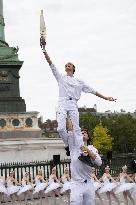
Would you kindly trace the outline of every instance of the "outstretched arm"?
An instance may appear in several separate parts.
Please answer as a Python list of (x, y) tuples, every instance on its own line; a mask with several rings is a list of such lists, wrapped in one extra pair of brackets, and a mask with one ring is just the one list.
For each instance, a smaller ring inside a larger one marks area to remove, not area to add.
[(117, 100), (112, 97), (107, 97), (101, 94), (94, 89), (83, 82), (82, 81), (83, 84), (82, 91), (86, 93), (91, 93), (97, 96), (106, 100), (112, 101), (116, 101)]
[(112, 97), (107, 97), (103, 95), (96, 91), (95, 95), (106, 100), (113, 101), (114, 101), (117, 102), (115, 101), (117, 100)]

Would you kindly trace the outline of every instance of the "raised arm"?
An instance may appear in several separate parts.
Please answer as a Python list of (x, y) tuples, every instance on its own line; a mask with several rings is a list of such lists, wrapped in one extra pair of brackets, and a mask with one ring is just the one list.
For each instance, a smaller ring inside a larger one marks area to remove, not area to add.
[(60, 81), (61, 77), (61, 75), (58, 70), (52, 62), (52, 61), (49, 56), (46, 50), (42, 48), (43, 53), (47, 62), (49, 65), (51, 69), (53, 74), (55, 77), (58, 83)]
[(46, 50), (44, 49), (43, 48), (43, 53), (48, 64), (51, 65), (52, 63), (52, 61), (49, 56)]

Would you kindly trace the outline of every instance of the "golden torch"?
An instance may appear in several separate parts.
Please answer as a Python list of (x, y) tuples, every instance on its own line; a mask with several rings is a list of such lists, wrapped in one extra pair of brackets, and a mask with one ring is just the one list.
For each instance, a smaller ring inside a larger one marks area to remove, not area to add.
[(46, 41), (46, 31), (45, 20), (44, 19), (43, 10), (41, 10), (40, 19), (40, 45), (42, 49), (45, 49)]

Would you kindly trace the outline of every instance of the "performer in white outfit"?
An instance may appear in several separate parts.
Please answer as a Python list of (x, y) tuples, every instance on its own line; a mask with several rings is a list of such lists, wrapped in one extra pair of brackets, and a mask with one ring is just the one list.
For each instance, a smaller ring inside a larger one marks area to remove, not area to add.
[(63, 185), (63, 186), (60, 190), (60, 194), (65, 194), (67, 196), (68, 200), (67, 202), (70, 204), (70, 195), (71, 185), (70, 187), (71, 184), (70, 183), (71, 179), (70, 179), (68, 167), (67, 166), (64, 170), (64, 173), (61, 178), (61, 182)]
[(4, 194), (7, 195), (8, 195), (7, 190), (5, 186), (5, 181), (3, 177), (1, 175), (0, 178), (0, 205), (3, 200)]
[[(80, 151), (76, 143), (77, 143), (74, 137), (73, 136), (73, 132), (71, 131), (68, 132), (69, 137), (68, 138), (71, 156), (71, 205), (95, 205), (95, 188), (93, 182), (94, 181), (90, 178), (90, 174), (92, 171), (92, 167), (85, 164), (78, 159), (78, 158)], [(99, 155), (97, 150), (93, 145), (89, 145), (89, 137), (87, 133), (87, 130), (82, 130), (82, 135), (84, 143), (84, 144), (81, 148), (82, 152), (86, 152), (97, 166), (100, 166), (102, 163), (101, 157)]]
[(32, 191), (34, 188), (32, 182), (29, 181), (29, 172), (26, 172), (23, 178), (22, 179), (21, 183), (21, 187), (17, 194), (19, 196), (22, 194), (24, 194), (25, 200), (25, 204), (27, 204), (27, 201), (29, 197), (33, 203), (34, 202), (33, 195), (32, 196)]
[(15, 196), (17, 198), (20, 203), (21, 203), (21, 201), (17, 194), (17, 192), (18, 192), (20, 188), (20, 184), (18, 182), (14, 177), (14, 171), (11, 171), (9, 176), (8, 176), (6, 180), (7, 192), (11, 199), (12, 204), (14, 204), (15, 200)]
[[(122, 192), (125, 200), (126, 205), (128, 205), (128, 198), (130, 199), (133, 205), (135, 204), (134, 199), (133, 199), (131, 194), (130, 191), (134, 186), (133, 180), (131, 179), (127, 173), (127, 167), (126, 165), (122, 167), (122, 171), (119, 175), (117, 179), (117, 181), (121, 182), (120, 183), (119, 187), (116, 189), (115, 193), (117, 194)], [(127, 182), (128, 181), (130, 182)]]
[(98, 179), (95, 174), (95, 169), (96, 168), (92, 167), (92, 172), (90, 176), (93, 181), (93, 182), (95, 189), (95, 193), (101, 202), (102, 199), (99, 193), (100, 192), (98, 192), (102, 185), (100, 181)]
[(117, 203), (120, 204), (119, 200), (116, 196), (113, 190), (117, 187), (118, 184), (117, 183), (112, 177), (110, 174), (110, 167), (108, 166), (105, 167), (105, 172), (102, 177), (103, 185), (99, 191), (100, 195), (102, 193), (106, 193), (108, 199), (109, 205), (111, 205), (111, 196), (113, 196)]
[(136, 173), (134, 173), (132, 179), (134, 182), (135, 183), (133, 189), (132, 187), (132, 191), (131, 189), (130, 192), (132, 196), (132, 197), (134, 200), (136, 204)]
[(48, 197), (46, 196), (50, 195), (52, 196), (54, 200), (54, 204), (56, 204), (56, 196), (59, 196), (61, 198), (59, 190), (60, 187), (61, 189), (61, 185), (56, 175), (56, 168), (55, 166), (52, 170), (51, 175), (49, 177), (48, 186), (44, 192), (45, 193), (45, 197)]
[(33, 194), (38, 193), (38, 194), (40, 198), (40, 204), (42, 204), (42, 199), (44, 192), (44, 191), (48, 185), (48, 184), (44, 179), (42, 170), (41, 169), (38, 171), (38, 175), (36, 175), (35, 180), (35, 182), (36, 186), (34, 191)]
[[(65, 66), (66, 75), (64, 75), (60, 74), (58, 70), (54, 64), (52, 62), (46, 50), (44, 48), (43, 51), (45, 57), (47, 61), (50, 66), (51, 70), (57, 81), (59, 88), (59, 99), (57, 113), (57, 117), (58, 127), (57, 129), (64, 142), (66, 151), (68, 151), (68, 145), (69, 147), (68, 140), (68, 135), (66, 129), (66, 121), (67, 115), (68, 113), (72, 121), (74, 137), (76, 138), (78, 148), (80, 148), (83, 144), (83, 140), (80, 127), (79, 126), (79, 116), (77, 102), (80, 98), (81, 96), (81, 92), (90, 93), (95, 95), (106, 100), (112, 101), (116, 100), (111, 97), (106, 97), (96, 91), (96, 90), (89, 86), (81, 80), (74, 77), (75, 67), (72, 63), (68, 62)], [(44, 44), (44, 42), (43, 41), (43, 46), (41, 45), (42, 49), (43, 48)]]

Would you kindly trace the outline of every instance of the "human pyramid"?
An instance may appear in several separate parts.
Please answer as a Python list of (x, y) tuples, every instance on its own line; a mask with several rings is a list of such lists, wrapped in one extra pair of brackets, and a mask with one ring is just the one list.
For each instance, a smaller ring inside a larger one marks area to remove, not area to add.
[[(92, 167), (97, 166), (101, 166), (102, 162), (101, 158), (97, 150), (93, 145), (89, 145), (90, 141), (88, 137), (86, 140), (86, 136), (83, 137), (81, 130), (79, 126), (79, 114), (78, 109), (77, 102), (80, 98), (82, 92), (94, 94), (95, 95), (106, 100), (113, 101), (117, 101), (112, 97), (107, 97), (101, 94), (97, 91), (88, 85), (83, 81), (74, 77), (75, 69), (75, 65), (70, 62), (66, 63), (65, 67), (66, 75), (61, 74), (53, 63), (47, 52), (46, 45), (46, 28), (43, 13), (41, 10), (40, 23), (40, 45), (46, 60), (49, 65), (52, 72), (57, 81), (59, 88), (59, 98), (57, 112), (57, 118), (58, 126), (57, 130), (65, 145), (66, 154), (71, 157), (71, 196), (70, 200), (72, 205), (76, 205), (81, 204), (86, 205), (95, 204), (95, 191), (92, 185), (92, 181), (90, 179), (90, 174)], [(67, 131), (66, 126), (66, 122), (67, 118), (71, 123), (72, 130)]]

